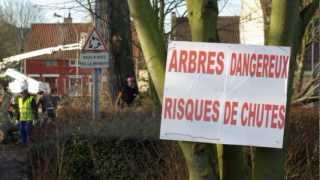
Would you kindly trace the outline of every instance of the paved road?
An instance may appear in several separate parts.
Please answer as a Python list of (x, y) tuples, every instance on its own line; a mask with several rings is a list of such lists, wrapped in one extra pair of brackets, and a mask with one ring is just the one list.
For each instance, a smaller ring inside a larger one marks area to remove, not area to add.
[(28, 152), (27, 148), (20, 147), (19, 145), (0, 145), (0, 179), (3, 180), (27, 180), (31, 179), (30, 176), (30, 167), (28, 163)]

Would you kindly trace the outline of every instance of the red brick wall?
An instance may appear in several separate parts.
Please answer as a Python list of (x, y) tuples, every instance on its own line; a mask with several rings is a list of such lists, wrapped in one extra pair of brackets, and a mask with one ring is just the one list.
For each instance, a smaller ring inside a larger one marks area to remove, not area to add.
[[(59, 76), (57, 79), (57, 83), (56, 83), (59, 96), (60, 95), (68, 95), (69, 83), (69, 76), (75, 76), (77, 71), (75, 67), (70, 66), (68, 60), (57, 60), (56, 63), (58, 64), (49, 66), (46, 64), (47, 60), (33, 59), (31, 60), (27, 60), (25, 66), (26, 70), (26, 74), (30, 75), (35, 74), (40, 75), (40, 77), (38, 77), (34, 78), (43, 81), (45, 81), (45, 75), (47, 75), (58, 74)], [(89, 95), (86, 93), (87, 91), (90, 80), (90, 76), (92, 72), (92, 70), (91, 69), (83, 68), (79, 68), (79, 75), (82, 77), (83, 95)]]

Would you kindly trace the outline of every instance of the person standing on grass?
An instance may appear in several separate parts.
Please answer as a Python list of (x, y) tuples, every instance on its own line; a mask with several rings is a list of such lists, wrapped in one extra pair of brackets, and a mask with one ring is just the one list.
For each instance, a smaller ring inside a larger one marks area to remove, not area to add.
[(18, 113), (19, 126), (22, 144), (27, 145), (30, 141), (30, 135), (33, 122), (36, 119), (37, 115), (37, 107), (35, 97), (28, 93), (28, 87), (26, 81), (22, 86), (22, 91), (21, 95), (17, 98), (17, 107), (19, 114)]

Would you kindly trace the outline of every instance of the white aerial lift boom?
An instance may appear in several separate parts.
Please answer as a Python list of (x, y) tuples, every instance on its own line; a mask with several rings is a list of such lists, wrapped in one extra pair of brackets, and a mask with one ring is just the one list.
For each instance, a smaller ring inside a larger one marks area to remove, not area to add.
[[(31, 78), (20, 72), (14, 69), (10, 69), (15, 67), (19, 63), (23, 60), (34, 57), (43, 55), (50, 54), (61, 51), (80, 50), (82, 46), (82, 40), (78, 43), (63, 45), (59, 45), (55, 47), (51, 47), (32, 51), (5, 58), (0, 63), (0, 76), (5, 77), (9, 77), (14, 80), (9, 85), (9, 90), (13, 93), (18, 93), (19, 86), (24, 81), (26, 81), (28, 85), (28, 91), (32, 93), (36, 93), (40, 90), (45, 90), (50, 87), (44, 83)], [(2, 102), (0, 106), (0, 142), (7, 138), (9, 131), (17, 128), (10, 120), (7, 110), (9, 106), (11, 96), (9, 92), (4, 92), (2, 98)]]
[(2, 62), (0, 62), (0, 71), (2, 71), (15, 65), (21, 61), (25, 59), (26, 59), (42, 55), (51, 54), (56, 53), (54, 52), (64, 51), (77, 50), (81, 49), (81, 43), (73, 43), (75, 44), (59, 45), (55, 47), (51, 47), (43, 49), (36, 50), (20, 54), (5, 58), (4, 58)]
[(26, 75), (11, 68), (15, 66), (23, 60), (34, 57), (49, 54), (53, 54), (60, 51), (64, 51), (77, 50), (81, 49), (81, 42), (79, 43), (70, 44), (64, 45), (59, 45), (55, 47), (51, 47), (43, 49), (36, 50), (20, 54), (5, 58), (4, 58), (2, 62), (0, 62), (0, 72), (6, 71), (5, 72), (2, 76), (7, 76), (13, 79), (14, 81), (10, 83), (9, 84), (9, 90), (13, 93), (17, 93), (20, 91), (19, 88), (23, 81), (26, 81), (28, 85), (28, 89), (30, 93), (36, 93), (41, 90), (45, 92), (50, 92), (50, 89), (48, 84), (41, 82), (26, 76)]

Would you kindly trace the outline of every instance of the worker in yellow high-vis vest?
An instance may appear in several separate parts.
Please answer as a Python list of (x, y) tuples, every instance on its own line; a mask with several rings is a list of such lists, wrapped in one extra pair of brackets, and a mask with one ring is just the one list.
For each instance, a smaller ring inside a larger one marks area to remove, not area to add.
[(19, 126), (21, 137), (22, 143), (24, 144), (28, 144), (30, 140), (30, 134), (32, 126), (33, 120), (35, 120), (37, 115), (37, 107), (35, 97), (29, 94), (28, 91), (27, 85), (23, 85), (22, 87), (22, 91), (21, 95), (17, 98), (17, 106), (19, 114), (18, 113)]

